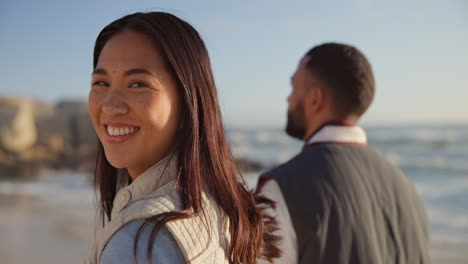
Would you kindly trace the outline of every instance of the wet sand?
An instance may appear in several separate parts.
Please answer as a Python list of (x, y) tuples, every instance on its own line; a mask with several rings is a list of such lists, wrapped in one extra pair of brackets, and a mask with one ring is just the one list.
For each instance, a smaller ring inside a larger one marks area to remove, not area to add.
[(35, 197), (21, 196), (11, 197), (0, 197), (0, 232), (3, 237), (0, 248), (0, 263), (5, 264), (34, 263), (38, 264), (53, 263), (82, 263), (84, 257), (87, 253), (93, 236), (93, 207), (92, 202), (75, 204), (68, 206), (64, 206), (59, 203), (49, 203)]

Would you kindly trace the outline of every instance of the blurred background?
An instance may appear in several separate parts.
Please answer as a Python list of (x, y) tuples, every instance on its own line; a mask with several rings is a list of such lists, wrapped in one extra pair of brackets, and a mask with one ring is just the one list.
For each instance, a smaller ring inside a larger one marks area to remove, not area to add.
[(0, 242), (0, 263), (81, 263), (92, 241), (95, 200), (91, 180), (95, 147), (95, 136), (87, 114), (86, 106), (91, 77), (93, 44), (100, 30), (115, 19), (136, 11), (164, 11), (172, 13), (189, 22), (200, 32), (209, 50), (229, 139), (235, 156), (245, 169), (245, 178), (252, 184), (260, 172), (287, 160), (300, 151), (302, 142), (288, 138), (283, 131), (286, 121), (286, 99), (291, 89), (290, 78), (300, 58), (313, 46), (332, 41), (351, 44), (363, 51), (373, 66), (377, 87), (376, 98), (361, 123), (368, 133), (370, 145), (382, 152), (411, 178), (424, 201), (429, 214), (433, 263), (468, 263), (468, 2), (463, 0), (389, 1), (369, 0), (327, 1), (321, 4), (310, 1), (143, 1), (113, 0), (51, 1), (0, 0), (0, 232), (3, 238)]

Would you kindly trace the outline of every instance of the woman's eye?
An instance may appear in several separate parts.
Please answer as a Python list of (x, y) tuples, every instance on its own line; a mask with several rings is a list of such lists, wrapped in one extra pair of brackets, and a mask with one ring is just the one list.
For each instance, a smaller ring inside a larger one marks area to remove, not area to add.
[(143, 88), (148, 87), (147, 85), (141, 82), (133, 82), (130, 86), (130, 88)]
[(93, 83), (93, 86), (96, 86), (109, 87), (109, 84), (107, 82), (103, 81), (97, 81)]

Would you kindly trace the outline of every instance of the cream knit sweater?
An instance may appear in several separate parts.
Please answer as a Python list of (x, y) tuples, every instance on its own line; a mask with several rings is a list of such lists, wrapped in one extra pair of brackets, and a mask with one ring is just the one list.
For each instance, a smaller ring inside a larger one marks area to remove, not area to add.
[[(107, 243), (118, 230), (130, 221), (148, 218), (163, 213), (182, 209), (180, 195), (176, 189), (177, 161), (177, 156), (173, 155), (165, 158), (142, 174), (134, 182), (118, 191), (114, 201), (111, 221), (107, 222), (104, 227), (97, 231), (95, 245), (91, 253), (85, 263), (92, 264), (97, 264)], [(228, 223), (219, 207), (204, 191), (202, 195), (203, 203), (203, 213), (198, 216), (186, 219), (171, 221), (165, 225), (175, 239), (187, 263), (196, 264), (216, 264), (229, 263), (227, 255), (227, 248), (230, 235)]]

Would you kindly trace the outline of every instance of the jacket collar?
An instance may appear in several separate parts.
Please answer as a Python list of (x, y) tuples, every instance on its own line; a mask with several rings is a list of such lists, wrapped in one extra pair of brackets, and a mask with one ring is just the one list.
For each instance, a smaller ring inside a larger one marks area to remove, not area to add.
[(176, 180), (178, 173), (178, 157), (177, 153), (172, 153), (167, 156), (148, 169), (138, 177), (132, 183), (118, 191), (114, 199), (113, 205), (112, 216), (113, 217), (121, 211), (128, 205), (135, 201), (142, 200), (149, 196), (154, 191), (163, 186), (171, 181)]
[(333, 143), (337, 144), (356, 145), (367, 146), (367, 137), (365, 131), (360, 127), (356, 125), (350, 123), (338, 122), (332, 122), (326, 124), (318, 129), (306, 142), (304, 148), (307, 148), (313, 145), (318, 144)]

